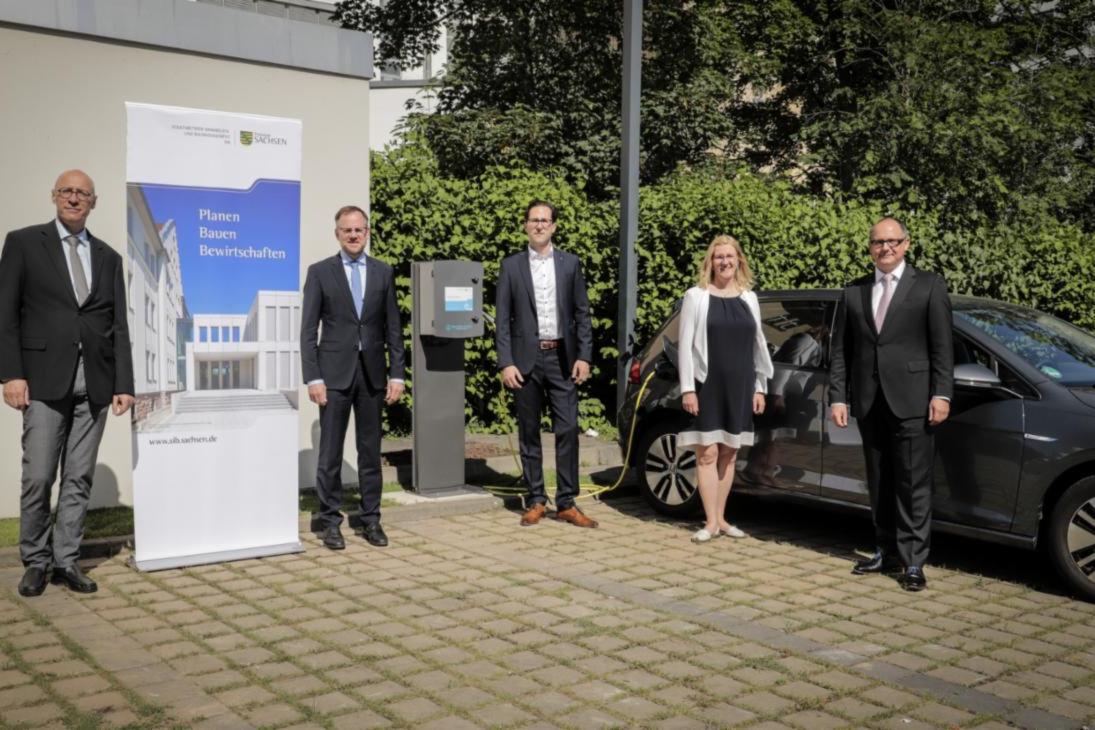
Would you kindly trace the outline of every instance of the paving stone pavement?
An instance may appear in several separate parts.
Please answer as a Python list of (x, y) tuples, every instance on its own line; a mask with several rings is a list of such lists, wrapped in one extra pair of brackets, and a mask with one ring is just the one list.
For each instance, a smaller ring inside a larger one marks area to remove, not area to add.
[[(534, 528), (519, 528), (516, 512), (504, 509), (394, 524), (387, 529), (393, 545), (379, 550), (352, 536), (345, 551), (329, 552), (309, 533), (302, 554), (150, 573), (135, 572), (121, 553), (91, 568), (100, 592), (85, 597), (51, 585), (40, 598), (23, 599), (14, 592), (21, 570), (0, 570), (0, 727), (390, 728), (693, 728), (735, 726), (766, 728), (1080, 727), (1095, 723), (1095, 606), (1055, 593), (1052, 584), (950, 567), (947, 557), (929, 567), (929, 591), (907, 594), (889, 577), (848, 575), (860, 524), (767, 508), (734, 515), (749, 537), (694, 545), (687, 540), (695, 524), (660, 519), (632, 496), (584, 505), (602, 526), (588, 531), (549, 520)], [(960, 554), (978, 543), (961, 543), (949, 551)]]

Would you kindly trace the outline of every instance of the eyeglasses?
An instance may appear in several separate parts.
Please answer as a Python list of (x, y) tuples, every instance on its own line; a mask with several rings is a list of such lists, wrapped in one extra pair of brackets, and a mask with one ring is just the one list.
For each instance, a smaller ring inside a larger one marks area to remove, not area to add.
[(340, 227), (337, 229), (339, 233), (344, 235), (357, 234), (362, 235), (369, 230), (368, 226), (362, 228), (348, 228)]
[(75, 195), (80, 200), (88, 200), (94, 196), (94, 192), (72, 187), (63, 187), (54, 191), (57, 196), (63, 198), (69, 198)]
[(530, 218), (526, 220), (526, 225), (550, 225), (554, 223), (554, 220), (550, 219), (542, 218)]
[(901, 239), (871, 239), (869, 243), (872, 248), (876, 248), (887, 247), (895, 249), (906, 241), (906, 237)]

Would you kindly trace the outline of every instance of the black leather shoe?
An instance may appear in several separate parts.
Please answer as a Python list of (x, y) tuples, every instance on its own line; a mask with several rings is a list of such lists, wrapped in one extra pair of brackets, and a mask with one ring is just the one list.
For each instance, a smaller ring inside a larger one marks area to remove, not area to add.
[(338, 525), (326, 528), (322, 536), (323, 543), (328, 549), (335, 550), (341, 550), (345, 549), (345, 541)]
[(379, 523), (368, 523), (363, 526), (363, 536), (367, 542), (374, 546), (380, 547), (384, 547), (389, 544), (387, 536)]
[(36, 567), (29, 567), (25, 572), (18, 586), (18, 590), (19, 594), (25, 597), (31, 597), (41, 595), (45, 589), (46, 583), (46, 570)]
[(915, 592), (926, 589), (927, 583), (926, 578), (922, 568), (918, 567), (908, 567), (904, 572), (900, 578), (901, 585), (905, 590)]
[(52, 574), (51, 583), (56, 585), (65, 584), (70, 590), (82, 593), (93, 593), (97, 591), (97, 584), (81, 571), (82, 570), (75, 564), (68, 568), (61, 568), (55, 567)]
[(859, 575), (883, 573), (894, 573), (901, 572), (903, 568), (899, 561), (879, 551), (877, 551), (872, 557), (863, 560), (857, 561), (852, 570), (852, 574)]

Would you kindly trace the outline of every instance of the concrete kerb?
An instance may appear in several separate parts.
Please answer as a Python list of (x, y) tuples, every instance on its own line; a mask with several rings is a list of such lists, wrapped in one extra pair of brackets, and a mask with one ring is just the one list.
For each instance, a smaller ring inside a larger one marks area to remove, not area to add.
[[(395, 525), (449, 515), (472, 514), (507, 506), (503, 499), (486, 492), (439, 497), (423, 497), (410, 491), (385, 493), (383, 499), (400, 504), (384, 508), (384, 523)], [(489, 478), (501, 474), (514, 474), (521, 468), (515, 455), (516, 438), (511, 435), (468, 435), (467, 443), (515, 453), (483, 457), (468, 457), (465, 463), (466, 478), (472, 480)], [(620, 466), (620, 453), (616, 443), (583, 434), (580, 439), (579, 454), (583, 472)], [(130, 534), (101, 538), (85, 539), (81, 545), (80, 559), (91, 561), (105, 560), (134, 545), (134, 536)], [(383, 483), (397, 483), (409, 486), (412, 480), (410, 463), (382, 467)], [(413, 449), (413, 438), (384, 439), (382, 452), (387, 457)], [(0, 568), (21, 566), (18, 547), (0, 547)], [(543, 463), (549, 467), (555, 463), (554, 434), (543, 433)], [(301, 514), (299, 528), (301, 533), (314, 532), (318, 529), (313, 517)], [(346, 512), (349, 525), (359, 527), (356, 510)], [(345, 484), (344, 490), (357, 489), (355, 484)], [(305, 489), (302, 493), (313, 491)]]
[[(390, 525), (400, 525), (416, 521), (452, 515), (474, 514), (503, 507), (503, 500), (486, 492), (431, 498), (404, 492), (397, 498), (406, 501), (401, 505), (384, 507), (384, 523)], [(97, 562), (115, 556), (124, 549), (134, 547), (134, 534), (84, 540), (81, 545), (80, 560)], [(0, 568), (17, 567), (21, 565), (18, 546), (0, 548)], [(311, 514), (301, 514), (298, 527), (301, 533), (316, 532), (317, 527)], [(349, 511), (345, 513), (350, 526), (359, 526), (357, 511)]]

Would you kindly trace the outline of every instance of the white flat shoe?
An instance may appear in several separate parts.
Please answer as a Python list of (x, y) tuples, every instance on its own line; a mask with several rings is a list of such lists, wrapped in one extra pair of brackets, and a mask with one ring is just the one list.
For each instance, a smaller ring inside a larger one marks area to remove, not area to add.
[(710, 541), (718, 535), (718, 530), (713, 534), (704, 528), (700, 528), (691, 538), (691, 541), (698, 544)]
[(746, 533), (741, 530), (735, 526), (732, 525), (728, 528), (719, 530), (719, 533), (726, 536), (734, 538), (742, 538), (746, 537)]

